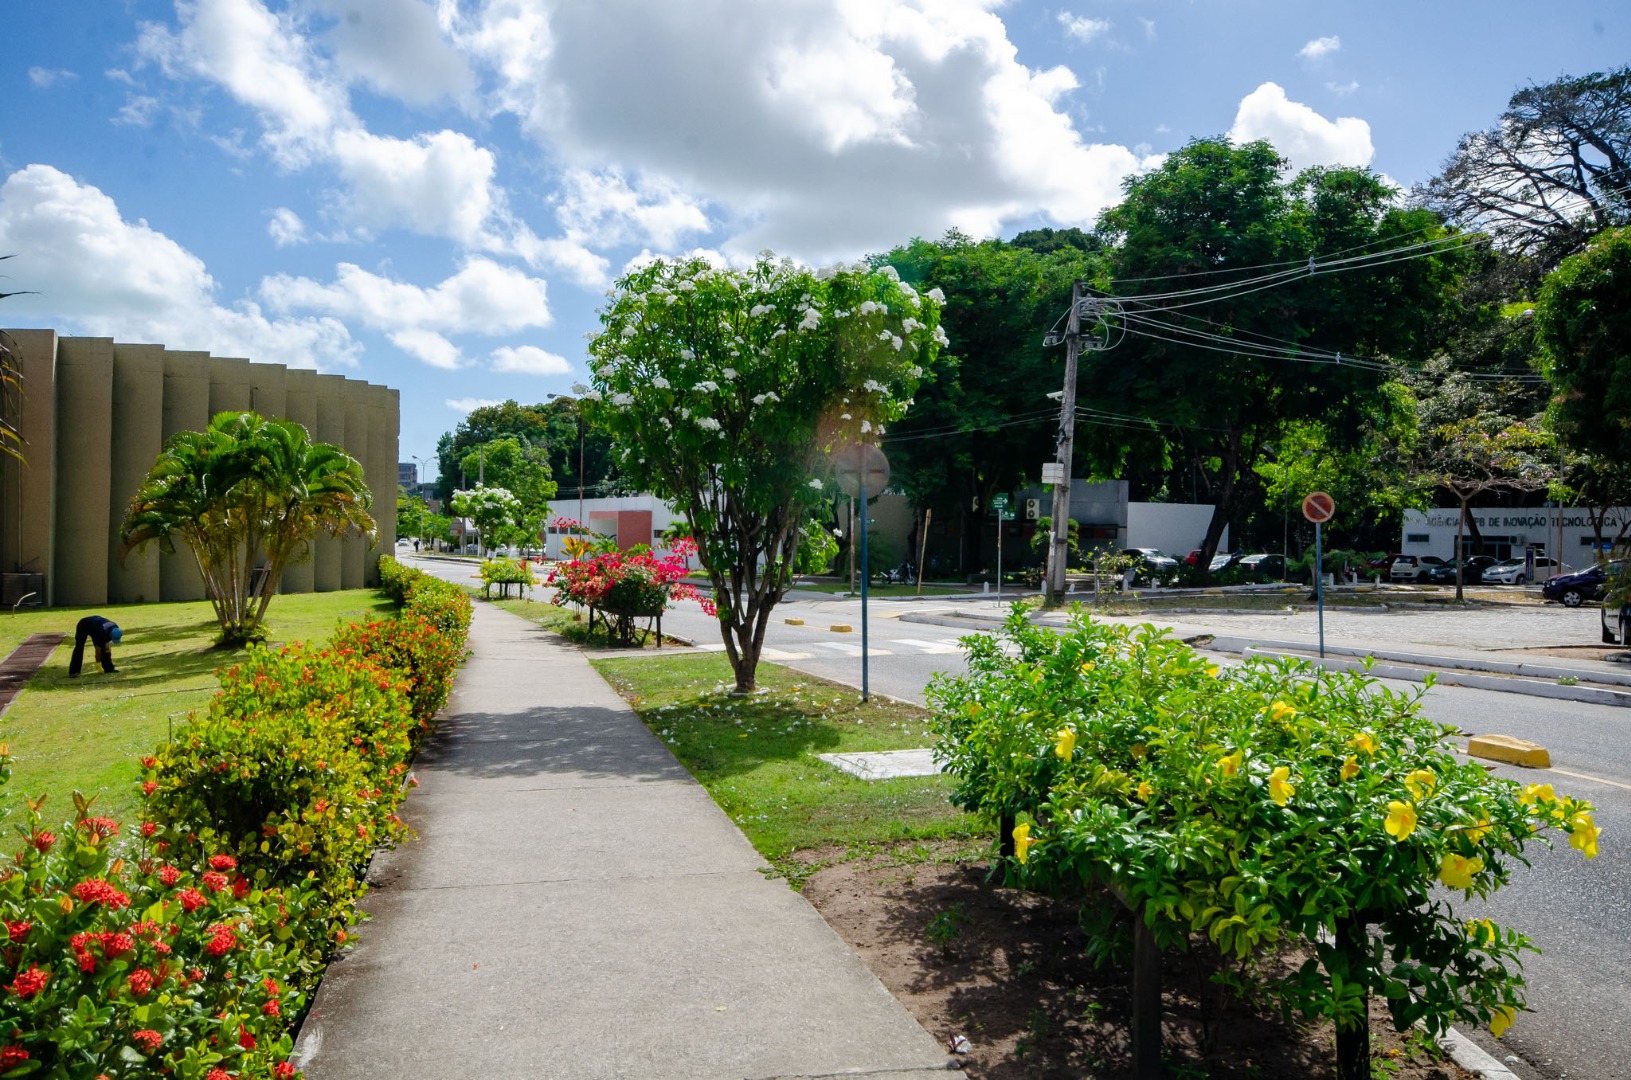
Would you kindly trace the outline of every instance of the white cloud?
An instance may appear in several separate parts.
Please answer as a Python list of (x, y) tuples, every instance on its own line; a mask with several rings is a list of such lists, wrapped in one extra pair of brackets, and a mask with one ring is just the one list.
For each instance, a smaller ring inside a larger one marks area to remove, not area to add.
[(488, 248), (502, 245), (484, 229), (495, 214), (497, 197), (493, 188), (495, 165), (493, 154), (463, 134), (447, 130), (405, 139), (376, 136), (360, 129), (334, 132), (331, 150), (349, 189), (344, 199), (344, 219), (364, 228), (377, 229), (404, 226), (422, 234), (447, 237), (470, 246)]
[(57, 325), (62, 332), (115, 337), (122, 341), (163, 343), (172, 348), (209, 350), (217, 355), (273, 360), (298, 367), (354, 366), (358, 347), (343, 324), (334, 318), (271, 318), (250, 300), (225, 308), (213, 300), (217, 285), (199, 258), (143, 221), (128, 222), (108, 195), (47, 165), (34, 164), (12, 173), (0, 188), (0, 251), (22, 252), (12, 273), (38, 294), (7, 300), (8, 322), (20, 317)]
[(303, 221), (295, 211), (281, 206), (273, 211), (268, 222), (268, 232), (277, 247), (287, 247), (306, 243), (308, 239)]
[(1327, 89), (1338, 96), (1347, 96), (1357, 91), (1361, 87), (1356, 79), (1345, 84), (1333, 82), (1328, 82), (1325, 84)]
[(1139, 20), (1142, 25), (1145, 34), (1146, 40), (1152, 42), (1157, 39), (1157, 29), (1156, 24), (1152, 19), (1141, 17)]
[(571, 374), (573, 370), (571, 363), (564, 357), (533, 346), (500, 347), (493, 351), (491, 367), (496, 372), (541, 375), (562, 375)]
[(683, 236), (707, 231), (709, 221), (701, 206), (667, 181), (653, 181), (635, 186), (618, 171), (595, 173), (585, 170), (573, 170), (563, 179), (556, 215), (569, 239), (599, 247), (643, 242), (664, 249), (672, 249)]
[(1309, 60), (1316, 60), (1332, 53), (1339, 51), (1341, 47), (1340, 36), (1332, 35), (1310, 40), (1296, 54), (1301, 58)]
[(504, 333), (550, 325), (551, 319), (545, 282), (481, 257), (469, 259), (457, 273), (429, 289), (384, 277), (349, 263), (339, 263), (335, 280), (327, 285), (308, 278), (277, 275), (264, 279), (260, 289), (261, 298), (276, 311), (311, 311), (358, 321), (367, 327), (389, 332), (416, 329), (448, 333)]
[(1089, 43), (1109, 32), (1112, 25), (1109, 20), (1077, 16), (1061, 11), (1057, 17), (1060, 24), (1068, 35), (1084, 43)]
[(457, 399), (446, 399), (445, 404), (450, 408), (462, 414), (467, 414), (478, 408), (496, 406), (502, 404), (502, 400), (482, 398), (466, 397)]
[(147, 95), (130, 95), (113, 119), (113, 123), (138, 127), (145, 127), (149, 125), (160, 104), (157, 98)]
[(1266, 139), (1299, 170), (1314, 165), (1366, 166), (1374, 155), (1369, 124), (1361, 118), (1343, 117), (1333, 121), (1325, 119), (1307, 105), (1288, 100), (1283, 89), (1273, 82), (1266, 82), (1242, 99), (1228, 137), (1237, 143)]
[(35, 66), (28, 69), (28, 77), (33, 86), (42, 89), (50, 88), (59, 82), (77, 80), (77, 74), (71, 70), (63, 69), (52, 69)]
[[(681, 200), (640, 199), (682, 214), (704, 211), (712, 229), (703, 239), (737, 255), (768, 247), (816, 263), (880, 248), (910, 235), (937, 236), (953, 225), (986, 236), (1013, 222), (1039, 218), (1055, 224), (1087, 224), (1120, 197), (1121, 179), (1147, 165), (1126, 147), (1089, 144), (1071, 119), (1076, 79), (1066, 68), (1027, 69), (990, 0), (812, 0), (779, 6), (724, 0), (678, 5), (662, 0), (609, 0), (588, 4), (541, 0), (491, 0), (483, 5), (462, 5), (454, 34), (499, 79), (498, 100), (565, 171), (627, 178), (664, 178)], [(640, 223), (622, 221), (620, 237), (639, 243)], [(562, 238), (590, 248), (601, 234), (572, 236)], [(679, 228), (669, 243), (694, 242)]]
[(437, 5), (419, 0), (310, 0), (312, 7), (336, 20), (323, 36), (333, 49), (337, 68), (350, 79), (361, 82), (380, 93), (416, 105), (429, 105), (445, 98), (462, 101), (470, 97), (477, 85), (467, 59), (444, 35)]
[(405, 329), (387, 334), (392, 344), (430, 366), (447, 370), (456, 370), (464, 365), (464, 358), (456, 345), (436, 332), (422, 329)]

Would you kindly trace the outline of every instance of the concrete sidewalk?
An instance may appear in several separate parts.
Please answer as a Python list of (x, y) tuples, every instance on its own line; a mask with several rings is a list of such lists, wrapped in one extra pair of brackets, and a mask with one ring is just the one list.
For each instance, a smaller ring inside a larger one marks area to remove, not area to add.
[(947, 1070), (947, 1056), (799, 895), (759, 870), (765, 864), (730, 820), (574, 648), (525, 620), (478, 603), (470, 639), (472, 652), (437, 734), (414, 765), (419, 783), (403, 814), (420, 838), (375, 859), (361, 942), (329, 967), (296, 1046), (295, 1062), (314, 1080), (340, 1078), (790, 1078), (852, 1073), (899, 1080)]

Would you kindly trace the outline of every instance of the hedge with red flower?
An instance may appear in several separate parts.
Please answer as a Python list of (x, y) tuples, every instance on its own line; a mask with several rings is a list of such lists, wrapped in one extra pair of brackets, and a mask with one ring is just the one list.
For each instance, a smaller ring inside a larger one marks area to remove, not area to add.
[(557, 564), (546, 579), (546, 584), (556, 586), (551, 602), (561, 606), (571, 603), (634, 616), (655, 615), (666, 609), (671, 600), (695, 600), (709, 616), (716, 613), (713, 601), (700, 595), (695, 587), (682, 581), (688, 572), (683, 557), (677, 553), (661, 558), (639, 548), (627, 552), (609, 551)]

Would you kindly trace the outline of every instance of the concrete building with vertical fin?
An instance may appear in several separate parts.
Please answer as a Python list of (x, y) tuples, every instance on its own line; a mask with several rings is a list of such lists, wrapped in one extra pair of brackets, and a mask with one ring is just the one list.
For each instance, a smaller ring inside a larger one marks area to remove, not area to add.
[(126, 508), (166, 440), (178, 432), (203, 430), (217, 412), (252, 410), (270, 419), (289, 419), (304, 426), (314, 441), (335, 443), (360, 462), (372, 493), (377, 532), (373, 538), (317, 539), (309, 555), (284, 570), (280, 592), (328, 591), (377, 585), (377, 556), (394, 550), (400, 394), (395, 389), (342, 377), (149, 344), (124, 344), (105, 338), (61, 337), (53, 330), (4, 330), (19, 385), (0, 400), (0, 414), (22, 436), (25, 461), (0, 456), (0, 602), (9, 606), (30, 591), (49, 607), (206, 599), (195, 558), (183, 547), (166, 556), (153, 545), (120, 561), (119, 536)]

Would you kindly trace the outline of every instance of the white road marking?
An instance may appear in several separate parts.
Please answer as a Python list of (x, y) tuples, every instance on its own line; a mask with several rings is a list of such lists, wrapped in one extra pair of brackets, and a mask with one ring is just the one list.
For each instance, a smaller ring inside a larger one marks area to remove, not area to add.
[(949, 654), (960, 653), (964, 650), (961, 645), (954, 641), (933, 640), (909, 638), (903, 639), (890, 639), (890, 644), (910, 645), (928, 654)]

